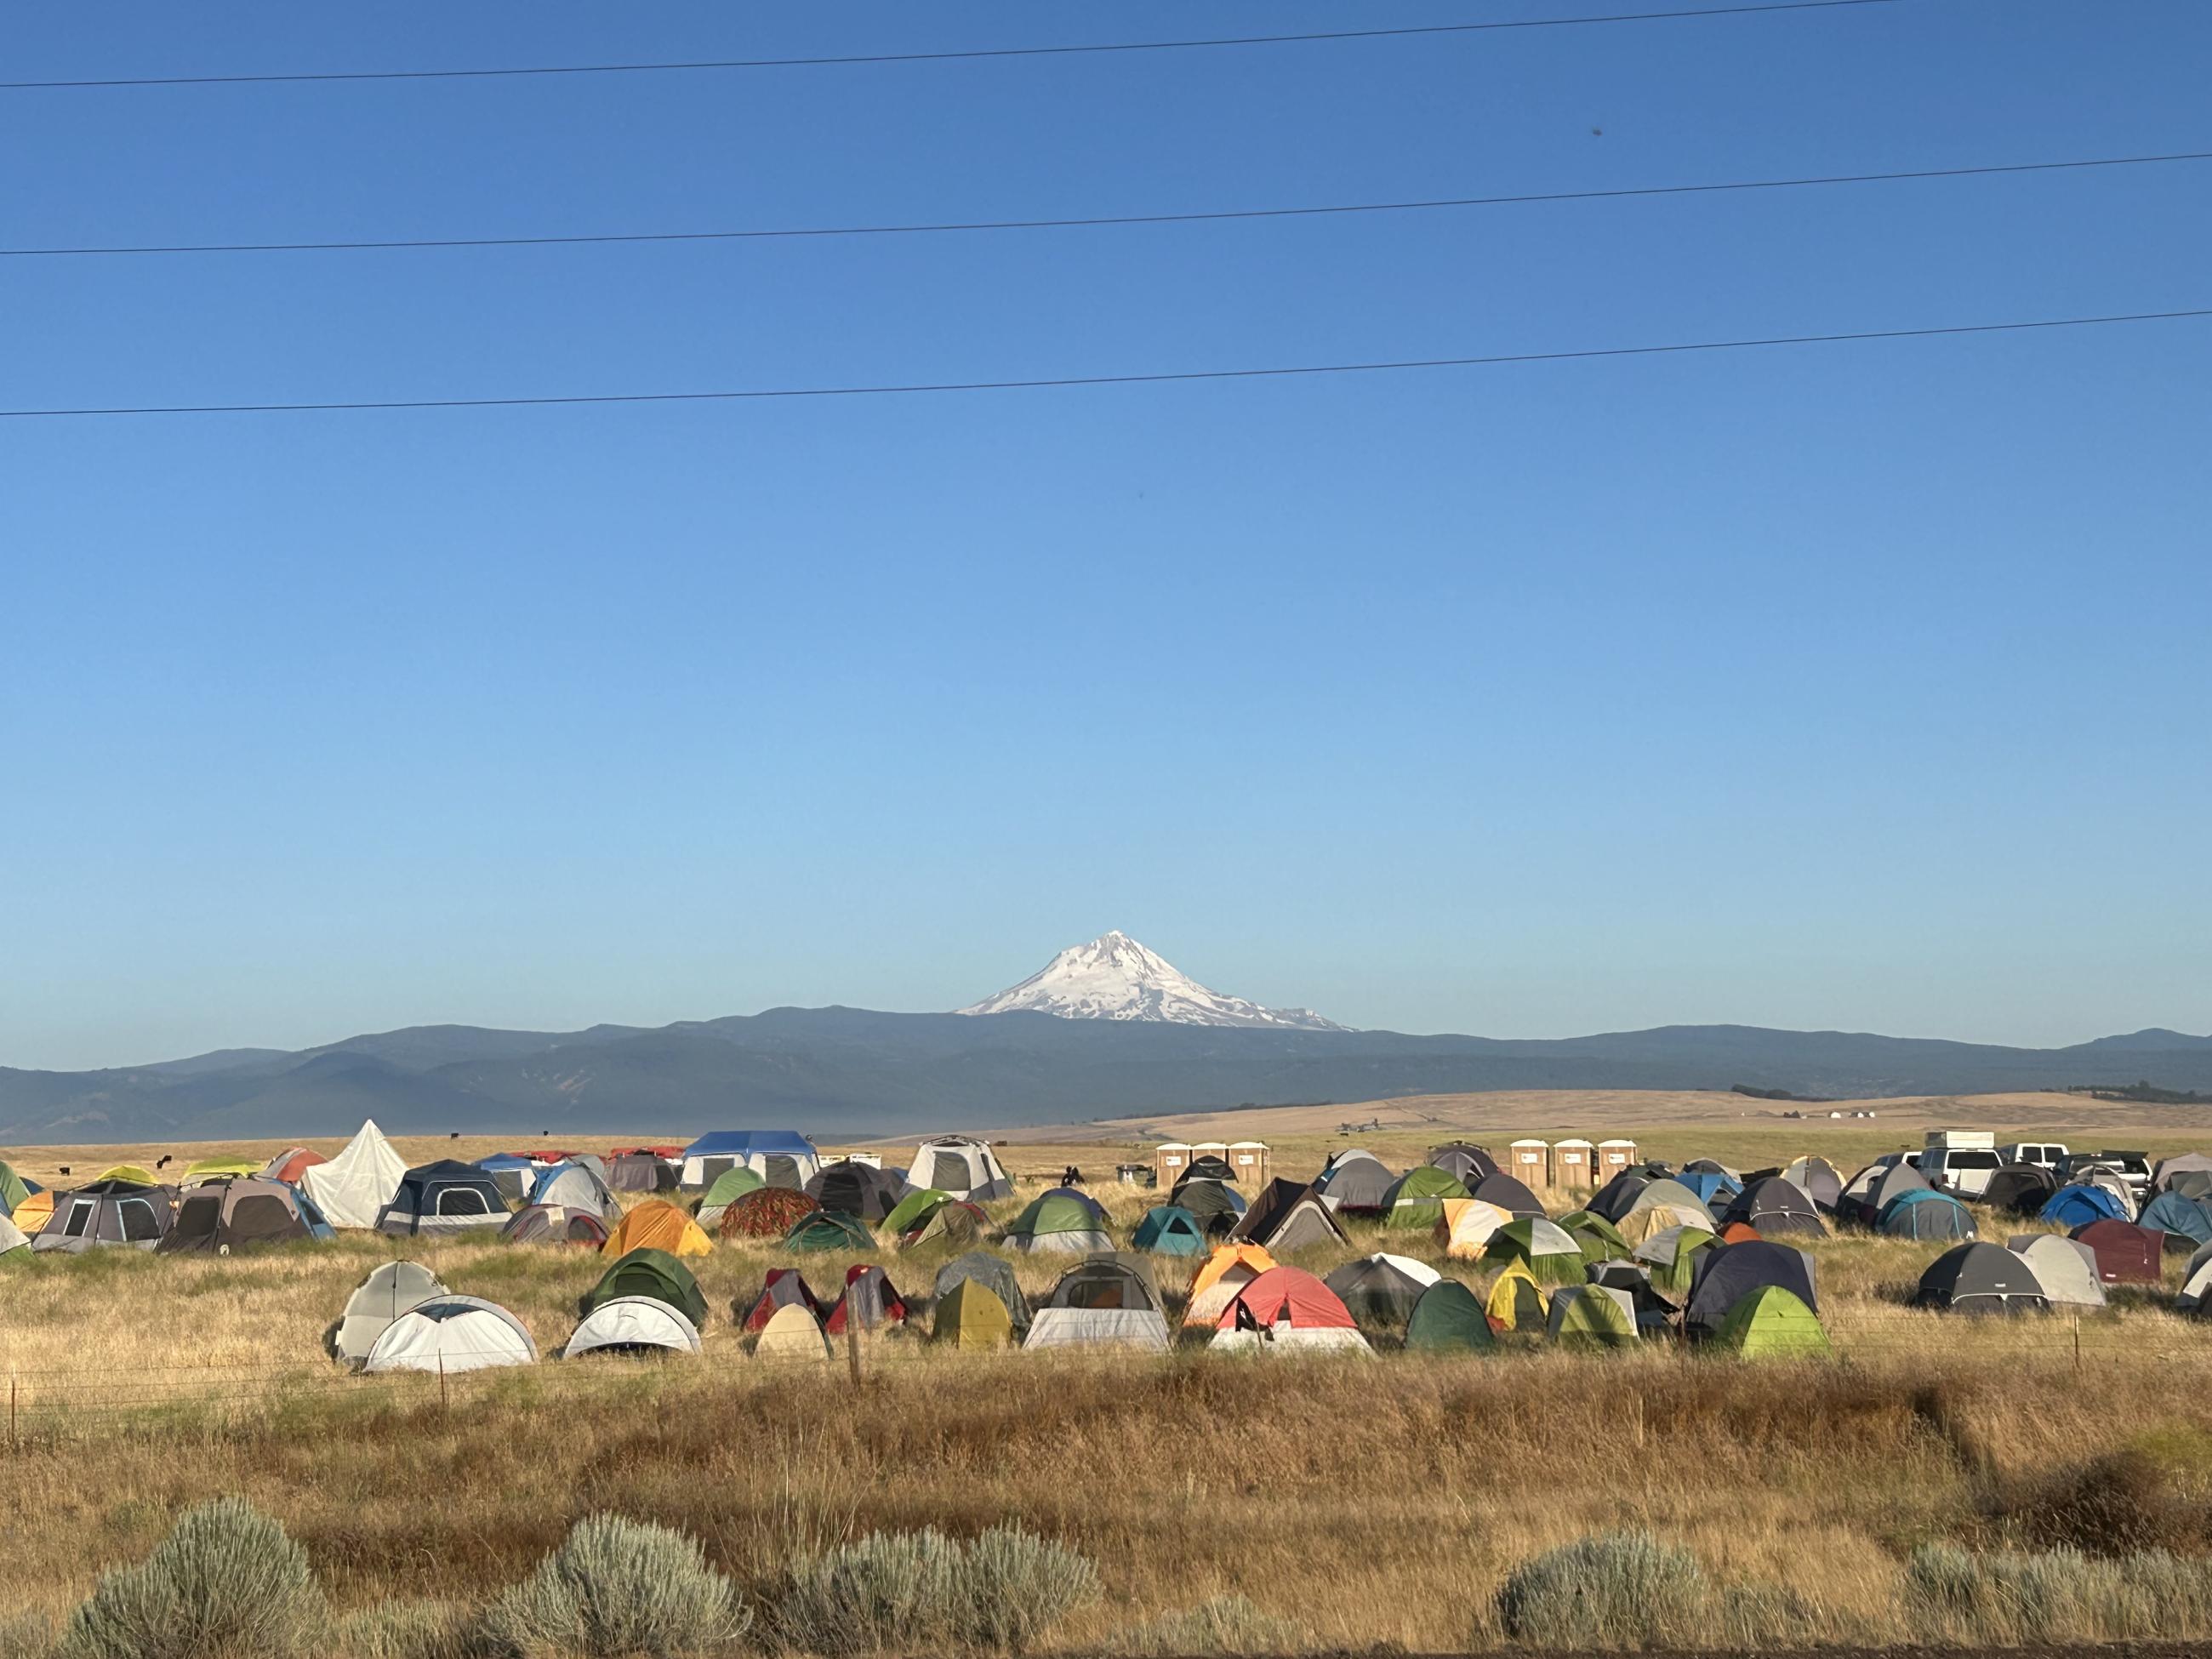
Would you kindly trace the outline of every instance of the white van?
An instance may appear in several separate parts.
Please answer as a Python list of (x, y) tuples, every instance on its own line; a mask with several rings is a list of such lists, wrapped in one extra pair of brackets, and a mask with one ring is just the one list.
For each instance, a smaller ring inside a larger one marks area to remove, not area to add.
[(2056, 1171), (2069, 1155), (2069, 1149), (2064, 1144), (2046, 1142), (2023, 1142), (2007, 1145), (1997, 1149), (2006, 1163), (2027, 1164)]

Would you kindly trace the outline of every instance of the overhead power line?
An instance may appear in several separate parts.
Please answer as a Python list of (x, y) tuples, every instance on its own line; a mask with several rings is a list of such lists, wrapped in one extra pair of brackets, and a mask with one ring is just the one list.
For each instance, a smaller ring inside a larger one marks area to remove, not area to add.
[(62, 89), (467, 79), (825, 67), (1127, 53), (1420, 37), (1860, 8), (1900, 3), (1902, 0), (1771, 0), (1765, 3), (1744, 3), (1703, 8), (1395, 27), (1123, 42), (787, 58), (495, 67), (465, 69), (302, 72), (0, 82), (0, 90)]
[(22, 258), (456, 249), (861, 237), (1156, 225), (1386, 214), (1512, 205), (1630, 199), (2138, 167), (2212, 160), (2212, 151), (1766, 179), (1287, 207), (1125, 215), (849, 226), (479, 237), (360, 239), (314, 241), (70, 246), (0, 248), (0, 258)]
[(1603, 348), (1310, 365), (982, 380), (677, 392), (299, 402), (18, 409), (0, 410), (0, 419), (23, 419), (138, 416), (400, 410), (726, 402), (863, 397), (1150, 385), (1386, 373), (1663, 356), (1821, 344), (1985, 335), (2212, 318), (2212, 307), (2158, 312)]

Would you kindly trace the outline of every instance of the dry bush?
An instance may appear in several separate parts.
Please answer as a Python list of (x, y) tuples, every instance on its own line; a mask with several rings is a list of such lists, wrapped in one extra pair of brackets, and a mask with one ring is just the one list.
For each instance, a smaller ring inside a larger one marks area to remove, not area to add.
[(337, 1621), (331, 1642), (337, 1659), (481, 1659), (483, 1650), (476, 1637), (474, 1610), (447, 1601), (394, 1600), (359, 1610)]
[(224, 1498), (189, 1510), (143, 1564), (108, 1572), (72, 1617), (56, 1650), (57, 1659), (233, 1659), (240, 1653), (276, 1659), (307, 1652), (321, 1621), (325, 1606), (303, 1550), (287, 1536), (283, 1526), (240, 1498)]
[(1496, 1603), (1499, 1623), (1508, 1637), (1532, 1646), (1571, 1649), (1668, 1649), (1690, 1646), (1703, 1637), (1708, 1595), (1702, 1569), (1693, 1553), (1641, 1532), (1620, 1532), (1580, 1540), (1525, 1560), (1498, 1587)]
[(793, 1568), (775, 1614), (780, 1634), (790, 1646), (832, 1656), (946, 1646), (1018, 1654), (1097, 1593), (1097, 1572), (1083, 1555), (1015, 1525), (1000, 1525), (964, 1545), (930, 1528), (906, 1534), (876, 1534)]
[(2115, 1558), (2095, 1558), (2069, 1547), (2044, 1552), (1973, 1552), (1947, 1545), (1925, 1545), (1914, 1551), (1906, 1571), (1907, 1609), (1922, 1622), (1921, 1637), (1960, 1644), (2004, 1646), (2151, 1639), (2190, 1640), (2212, 1635), (2212, 1565), (2154, 1551)]
[(2201, 1555), (2212, 1542), (2212, 1512), (2202, 1498), (2182, 1490), (2173, 1473), (2139, 1449), (2128, 1447), (2088, 1458), (1994, 1480), (1983, 1507), (1985, 1517), (2025, 1543), (2041, 1547), (2070, 1547), (2092, 1555), (2118, 1556), (2161, 1549)]
[(1112, 1651), (1151, 1659), (1198, 1659), (1214, 1655), (1276, 1655), (1298, 1652), (1310, 1644), (1310, 1633), (1297, 1621), (1273, 1614), (1243, 1595), (1221, 1595), (1121, 1630), (1108, 1645)]
[(601, 1514), (581, 1520), (526, 1580), (504, 1592), (484, 1610), (477, 1626), (483, 1650), (499, 1659), (674, 1659), (731, 1650), (750, 1626), (750, 1616), (728, 1580), (708, 1566), (698, 1542), (670, 1528)]

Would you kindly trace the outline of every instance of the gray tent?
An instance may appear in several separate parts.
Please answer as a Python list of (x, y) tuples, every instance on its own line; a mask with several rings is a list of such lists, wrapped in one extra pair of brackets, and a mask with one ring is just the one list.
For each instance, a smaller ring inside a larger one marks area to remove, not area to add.
[(1396, 1178), (1393, 1172), (1371, 1153), (1358, 1147), (1336, 1153), (1314, 1185), (1331, 1210), (1378, 1212), (1385, 1206), (1389, 1188)]
[(933, 1297), (942, 1298), (961, 1280), (974, 1280), (993, 1291), (1006, 1308), (1017, 1334), (1031, 1323), (1031, 1309), (1019, 1285), (1012, 1264), (1002, 1258), (981, 1250), (967, 1252), (954, 1258), (938, 1271), (933, 1287)]
[(2102, 1309), (2107, 1304), (2093, 1248), (2076, 1240), (2057, 1233), (2018, 1236), (2008, 1241), (2008, 1248), (2026, 1261), (2051, 1305)]
[(397, 1317), (425, 1302), (447, 1293), (431, 1270), (414, 1261), (395, 1261), (376, 1267), (353, 1292), (332, 1334), (332, 1351), (336, 1358), (357, 1366), (364, 1362), (378, 1338)]
[(1939, 1256), (1923, 1274), (1913, 1304), (1970, 1314), (1999, 1314), (2047, 1309), (2049, 1299), (2033, 1267), (2022, 1256), (1991, 1243), (1969, 1243), (1958, 1245)]
[(173, 1224), (174, 1190), (116, 1179), (95, 1182), (76, 1190), (56, 1194), (50, 1219), (30, 1243), (33, 1252), (76, 1254), (98, 1247), (121, 1247), (152, 1251)]

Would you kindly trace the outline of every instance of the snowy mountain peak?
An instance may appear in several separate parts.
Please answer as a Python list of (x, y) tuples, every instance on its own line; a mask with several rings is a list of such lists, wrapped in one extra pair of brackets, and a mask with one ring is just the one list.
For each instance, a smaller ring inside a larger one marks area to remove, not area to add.
[(1039, 1012), (1060, 1017), (1285, 1030), (1338, 1030), (1346, 1029), (1307, 1009), (1279, 1010), (1220, 994), (1193, 981), (1138, 941), (1117, 930), (1060, 952), (1044, 969), (1009, 989), (956, 1012), (968, 1016), (1019, 1011)]

